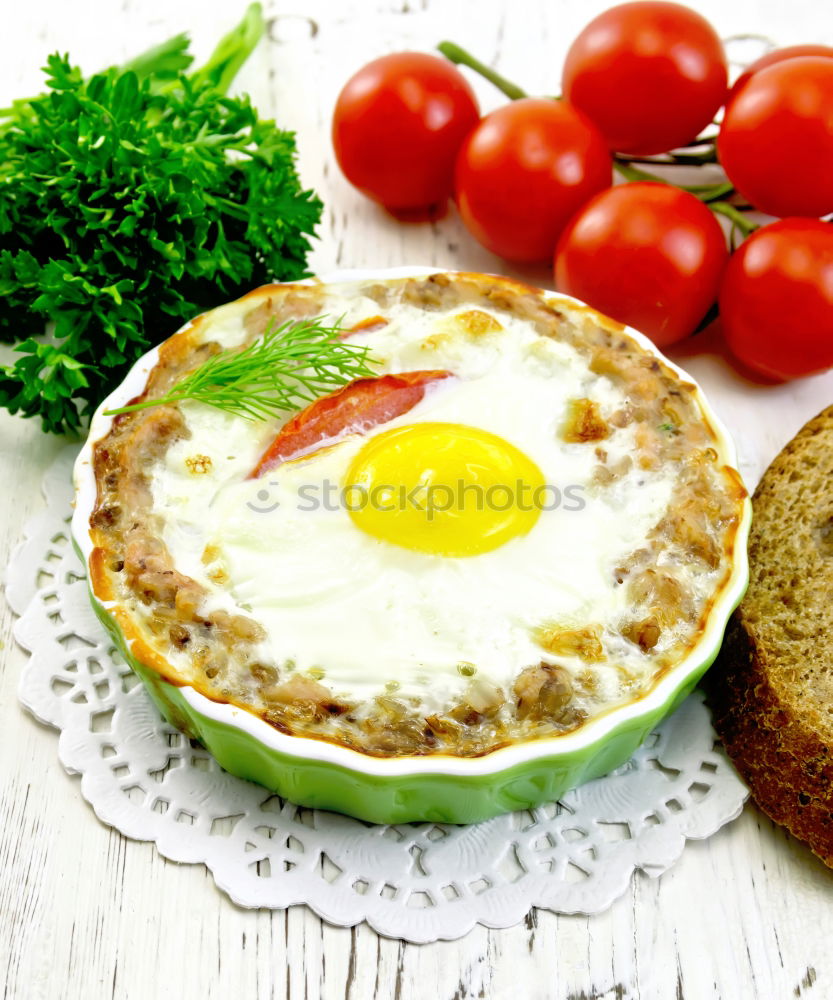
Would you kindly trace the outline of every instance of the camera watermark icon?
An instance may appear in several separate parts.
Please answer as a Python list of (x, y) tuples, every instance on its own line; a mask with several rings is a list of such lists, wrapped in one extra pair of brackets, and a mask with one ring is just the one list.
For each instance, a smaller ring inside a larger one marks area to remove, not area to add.
[[(297, 510), (306, 513), (320, 511), (335, 512), (341, 510), (352, 513), (370, 509), (383, 513), (411, 510), (423, 513), (427, 521), (432, 521), (436, 515), (454, 511), (489, 511), (503, 512), (515, 509), (525, 512), (537, 511), (542, 512), (561, 510), (567, 512), (581, 512), (587, 505), (583, 485), (571, 484), (560, 487), (554, 484), (531, 484), (521, 479), (511, 483), (494, 483), (487, 486), (462, 480), (454, 484), (419, 484), (410, 488), (401, 484), (375, 484), (371, 487), (355, 483), (342, 485), (326, 479), (320, 483), (299, 485), (295, 499)], [(278, 509), (282, 504), (267, 487), (261, 487), (256, 494), (257, 503), (250, 501), (246, 504), (254, 513), (267, 514)], [(269, 481), (268, 487), (279, 487), (279, 481)]]
[[(261, 504), (268, 504), (268, 506), (259, 506), (251, 501), (246, 502), (247, 507), (256, 513), (271, 513), (280, 507), (280, 502), (273, 499), (271, 491), (266, 487), (262, 487), (257, 491), (256, 498)], [(276, 487), (280, 484), (276, 481), (269, 481), (268, 487)]]

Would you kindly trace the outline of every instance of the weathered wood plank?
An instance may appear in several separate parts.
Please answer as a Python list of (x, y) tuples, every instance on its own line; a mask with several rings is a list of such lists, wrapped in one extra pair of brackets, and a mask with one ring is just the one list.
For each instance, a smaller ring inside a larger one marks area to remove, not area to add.
[[(689, 845), (679, 863), (658, 881), (639, 875), (628, 893), (606, 913), (592, 918), (537, 912), (520, 925), (500, 932), (478, 927), (460, 941), (418, 947), (381, 938), (367, 927), (331, 928), (302, 906), (276, 913), (243, 911), (218, 892), (203, 868), (166, 863), (150, 845), (131, 842), (100, 824), (80, 795), (78, 779), (65, 775), (56, 758), (56, 735), (20, 711), (14, 691), (24, 656), (10, 640), (11, 616), (4, 604), (0, 609), (0, 992), (3, 1000), (177, 997), (383, 1000), (411, 998), (654, 998), (824, 997), (833, 979), (830, 938), (833, 874), (749, 806), (740, 820), (705, 843)], [(475, 6), (458, 0), (286, 0), (265, 6), (274, 17), (271, 41), (260, 49), (240, 78), (259, 106), (298, 133), (303, 176), (324, 198), (328, 209), (312, 259), (313, 268), (422, 263), (505, 271), (505, 264), (473, 244), (453, 215), (433, 225), (402, 227), (352, 191), (339, 175), (329, 150), (329, 116), (336, 94), (349, 73), (377, 54), (403, 48), (428, 49), (444, 36), (463, 42), (534, 92), (556, 93), (561, 58), (571, 37), (604, 1), (482, 0)], [(240, 7), (197, 0), (124, 0), (119, 4), (29, 0), (6, 13), (0, 65), (0, 104), (40, 87), (37, 68), (50, 50), (68, 51), (88, 69), (112, 63), (181, 28), (191, 29), (198, 51), (206, 52)], [(689, 367), (712, 391), (716, 404), (738, 435), (745, 470), (753, 478), (796, 428), (833, 393), (830, 376), (776, 390), (749, 390), (710, 359), (696, 359)], [(25, 520), (39, 505), (38, 482), (60, 444), (42, 436), (37, 427), (1, 415), (0, 420), (0, 559), (4, 561)], [(810, 40), (833, 42), (833, 24), (820, 23), (816, 0), (794, 0), (788, 5), (741, 0), (731, 5), (704, 0), (692, 4), (713, 18), (724, 35), (753, 29), (788, 43)], [(497, 93), (477, 82), (484, 108), (497, 106)], [(527, 279), (548, 282), (546, 269), (522, 272)]]

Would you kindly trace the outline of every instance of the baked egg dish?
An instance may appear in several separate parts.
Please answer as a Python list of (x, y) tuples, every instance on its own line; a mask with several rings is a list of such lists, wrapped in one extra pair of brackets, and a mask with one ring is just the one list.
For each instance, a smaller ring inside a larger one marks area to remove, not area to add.
[(256, 420), (189, 398), (95, 419), (90, 433), (95, 500), (89, 519), (89, 578), (94, 596), (117, 623), (134, 658), (162, 679), (254, 714), (283, 734), (326, 741), (373, 757), (482, 756), (506, 746), (560, 736), (645, 695), (698, 645), (712, 608), (729, 581), (747, 494), (691, 381), (621, 327), (571, 300), (490, 275), (437, 273), (397, 279), (268, 286), (200, 317), (161, 346), (136, 402), (160, 399), (209, 358), (245, 350), (273, 329), (324, 316), (338, 325), (342, 341), (365, 349), (372, 373), (310, 400), (296, 412)]

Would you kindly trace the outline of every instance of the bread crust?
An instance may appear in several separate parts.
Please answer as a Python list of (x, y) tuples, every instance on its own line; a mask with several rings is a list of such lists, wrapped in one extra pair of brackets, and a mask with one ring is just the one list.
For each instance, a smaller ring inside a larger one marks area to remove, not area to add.
[[(770, 465), (753, 497), (753, 525), (750, 543), (750, 588), (730, 623), (719, 658), (706, 679), (716, 730), (762, 811), (806, 843), (826, 865), (833, 867), (833, 747), (830, 703), (822, 688), (833, 675), (833, 648), (825, 641), (833, 627), (833, 553), (822, 550), (814, 540), (820, 524), (829, 518), (829, 511), (817, 501), (828, 497), (833, 451), (833, 405), (806, 424)], [(815, 641), (816, 662), (805, 664), (794, 656), (801, 647), (789, 631), (773, 627), (773, 615), (783, 614), (786, 606), (796, 635)], [(801, 589), (809, 580), (819, 594), (828, 596), (811, 605), (801, 597)]]

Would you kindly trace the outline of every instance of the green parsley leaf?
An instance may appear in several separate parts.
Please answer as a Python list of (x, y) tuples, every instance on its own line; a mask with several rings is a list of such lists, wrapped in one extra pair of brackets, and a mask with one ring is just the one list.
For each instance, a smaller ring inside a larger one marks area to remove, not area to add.
[(295, 136), (260, 118), (247, 96), (229, 98), (224, 91), (265, 30), (259, 4), (252, 4), (240, 26), (224, 38), (204, 68), (185, 76), (191, 57), (182, 34), (136, 58), (124, 68), (111, 68), (88, 79), (64, 56), (51, 54), (45, 67), (47, 92), (0, 113), (0, 340), (16, 345), (17, 360), (0, 369), (0, 406), (28, 417), (39, 416), (45, 430), (60, 433), (78, 428), (142, 353), (194, 315), (266, 282), (294, 280), (306, 275), (306, 254), (323, 206), (313, 192), (302, 188), (295, 166)]

